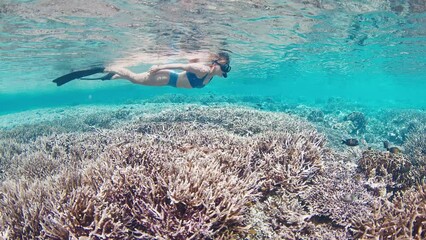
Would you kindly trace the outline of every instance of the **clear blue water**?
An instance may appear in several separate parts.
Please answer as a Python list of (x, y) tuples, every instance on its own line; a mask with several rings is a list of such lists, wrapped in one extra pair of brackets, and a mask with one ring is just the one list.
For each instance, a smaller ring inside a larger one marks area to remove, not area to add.
[[(241, 231), (240, 237), (255, 239), (356, 239), (419, 239), (426, 236), (424, 212), (426, 184), (426, 0), (96, 0), (0, 0), (0, 239), (17, 239), (74, 236), (107, 238), (112, 230), (120, 236), (142, 237), (150, 234), (161, 239), (210, 239)], [(147, 71), (153, 64), (185, 62), (188, 55), (208, 51), (215, 52), (225, 50), (231, 52), (231, 71), (228, 78), (216, 78), (203, 89), (139, 86), (126, 81), (73, 81), (58, 88), (51, 80), (73, 71), (99, 65), (119, 64), (137, 72)]]
[[(139, 0), (123, 1), (119, 0), (101, 1), (74, 0), (70, 1), (40, 0), (2, 0), (0, 4), (0, 114), (45, 107), (100, 103), (122, 103), (141, 100), (172, 93), (195, 96), (199, 94), (269, 96), (280, 100), (304, 103), (318, 103), (335, 97), (376, 108), (405, 108), (424, 109), (426, 105), (426, 2), (413, 0), (301, 1), (261, 1), (257, 0), (243, 1)], [(51, 80), (76, 69), (121, 61), (130, 62), (134, 71), (144, 71), (153, 63), (179, 62), (182, 53), (192, 53), (203, 50), (213, 51), (224, 49), (232, 51), (232, 71), (227, 79), (216, 79), (204, 89), (176, 89), (168, 87), (156, 88), (133, 85), (125, 81), (100, 82), (75, 81), (59, 88)]]

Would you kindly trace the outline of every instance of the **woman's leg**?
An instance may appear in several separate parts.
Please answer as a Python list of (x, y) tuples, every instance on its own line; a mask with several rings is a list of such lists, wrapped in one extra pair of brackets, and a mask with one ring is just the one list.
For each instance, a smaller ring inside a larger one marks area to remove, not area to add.
[(123, 78), (128, 80), (132, 82), (132, 83), (150, 86), (163, 86), (168, 84), (170, 77), (170, 71), (166, 70), (161, 70), (157, 72), (153, 73), (146, 72), (137, 74), (125, 68), (119, 67), (111, 67), (105, 69), (105, 72), (112, 72), (116, 74), (111, 78), (114, 79), (118, 79)]

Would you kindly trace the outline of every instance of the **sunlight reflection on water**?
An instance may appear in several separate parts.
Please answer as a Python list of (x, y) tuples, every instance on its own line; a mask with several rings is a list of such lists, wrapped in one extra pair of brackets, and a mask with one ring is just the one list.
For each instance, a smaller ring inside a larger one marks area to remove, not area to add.
[(6, 90), (5, 81), (9, 81), (9, 75), (15, 73), (14, 82), (7, 85), (8, 91), (25, 83), (27, 88), (48, 84), (45, 79), (68, 72), (74, 69), (120, 61), (134, 65), (170, 61), (188, 53), (205, 50), (229, 49), (234, 53), (232, 57), (239, 74), (233, 75), (242, 78), (256, 67), (255, 73), (266, 78), (268, 74), (280, 72), (282, 67), (292, 63), (302, 67), (292, 69), (298, 71), (327, 71), (348, 74), (368, 69), (369, 72), (383, 71), (393, 74), (425, 74), (426, 62), (422, 60), (426, 50), (424, 42), (425, 16), (421, 14), (426, 8), (417, 1), (383, 1), (373, 0), (351, 1), (285, 1), (263, 1), (259, 0), (241, 1), (204, 1), (178, 0), (144, 1), (140, 0), (122, 1), (81, 0), (65, 1), (44, 0), (34, 1), (9, 1), (0, 4), (0, 54), (2, 61), (0, 68), (0, 90)]

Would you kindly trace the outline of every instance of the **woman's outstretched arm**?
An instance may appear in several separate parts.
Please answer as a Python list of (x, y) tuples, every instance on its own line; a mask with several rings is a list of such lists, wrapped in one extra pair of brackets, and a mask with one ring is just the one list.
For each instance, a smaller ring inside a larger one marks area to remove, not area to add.
[(204, 74), (209, 72), (209, 67), (206, 66), (202, 64), (196, 63), (192, 63), (188, 64), (172, 64), (158, 65), (154, 65), (154, 66), (150, 68), (149, 72), (153, 73), (161, 70), (172, 69), (178, 69), (191, 72), (197, 74), (197, 75)]

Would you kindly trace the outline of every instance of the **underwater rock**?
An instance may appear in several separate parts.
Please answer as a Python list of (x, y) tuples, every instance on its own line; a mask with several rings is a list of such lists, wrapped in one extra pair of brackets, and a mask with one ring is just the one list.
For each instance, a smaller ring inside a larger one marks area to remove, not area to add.
[(375, 142), (376, 137), (375, 135), (370, 133), (371, 134), (366, 134), (365, 133), (364, 138), (367, 143), (371, 143)]
[(367, 120), (365, 116), (362, 112), (352, 112), (351, 114), (347, 115), (344, 119), (344, 121), (351, 121), (353, 124), (355, 128), (353, 132), (357, 133), (366, 131)]
[(424, 1), (418, 0), (410, 0), (408, 1), (409, 5), (410, 12), (417, 13), (424, 13), (426, 10), (426, 3)]
[(314, 122), (323, 122), (324, 120), (324, 113), (320, 110), (314, 110), (310, 112), (307, 118), (309, 121)]

